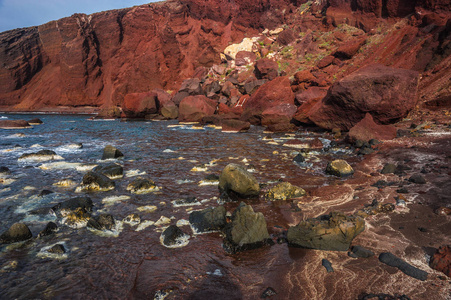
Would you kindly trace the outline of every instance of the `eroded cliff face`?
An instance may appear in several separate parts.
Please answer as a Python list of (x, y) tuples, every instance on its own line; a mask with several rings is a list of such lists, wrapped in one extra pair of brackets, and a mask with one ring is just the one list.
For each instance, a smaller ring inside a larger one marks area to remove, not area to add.
[[(73, 108), (87, 106), (121, 106), (126, 93), (146, 92), (156, 88), (175, 91), (184, 79), (191, 77), (199, 66), (209, 67), (220, 62), (220, 53), (231, 43), (239, 42), (245, 37), (254, 36), (265, 28), (272, 28), (285, 23), (295, 14), (299, 14), (299, 8), (306, 0), (261, 0), (257, 1), (241, 0), (234, 1), (222, 0), (169, 0), (169, 1), (98, 13), (90, 15), (78, 14), (39, 26), (0, 33), (0, 106), (4, 110), (39, 110), (64, 106)], [(373, 0), (369, 1), (351, 0), (318, 0), (313, 2), (319, 24), (326, 26), (346, 23), (369, 31), (375, 27), (380, 19), (394, 19), (425, 11), (450, 11), (450, 2), (445, 0), (418, 0), (414, 1), (400, 0)], [(409, 66), (418, 69), (426, 67)]]

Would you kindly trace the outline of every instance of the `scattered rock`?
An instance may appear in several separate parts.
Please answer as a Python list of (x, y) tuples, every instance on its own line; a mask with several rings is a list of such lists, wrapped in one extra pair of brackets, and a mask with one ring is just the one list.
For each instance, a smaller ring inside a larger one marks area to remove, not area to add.
[(30, 120), (27, 122), (31, 125), (39, 125), (43, 124), (43, 121), (38, 118), (35, 118)]
[(219, 190), (221, 194), (225, 194), (232, 199), (237, 197), (235, 196), (246, 198), (258, 197), (260, 191), (260, 187), (258, 182), (255, 177), (239, 165), (235, 164), (228, 164), (223, 170), (220, 176), (219, 181)]
[(183, 232), (180, 228), (175, 225), (170, 225), (169, 227), (164, 230), (160, 237), (160, 242), (166, 247), (170, 248), (181, 247), (187, 245), (189, 242), (189, 235)]
[(93, 204), (93, 203), (90, 197), (86, 196), (81, 196), (79, 197), (75, 197), (61, 203), (53, 207), (53, 210), (56, 211), (60, 212), (60, 214), (64, 216), (72, 212), (76, 212), (77, 210), (81, 210), (85, 212), (92, 212)]
[(351, 142), (358, 140), (363, 140), (367, 141), (372, 139), (385, 140), (390, 140), (396, 138), (397, 134), (397, 128), (391, 125), (380, 125), (374, 122), (373, 118), (371, 114), (367, 113), (364, 118), (351, 128), (349, 131), (348, 137)]
[(39, 232), (38, 237), (39, 238), (50, 235), (54, 233), (58, 230), (58, 225), (53, 222), (49, 222), (43, 230)]
[(269, 287), (262, 293), (261, 298), (263, 299), (271, 297), (277, 294), (277, 292), (271, 287)]
[(102, 174), (106, 176), (111, 179), (115, 179), (122, 178), (123, 176), (123, 168), (121, 165), (114, 163), (104, 165), (100, 165), (94, 168), (92, 171), (98, 173)]
[(379, 256), (379, 260), (384, 263), (390, 266), (398, 268), (400, 270), (407, 275), (420, 280), (423, 281), (427, 279), (428, 273), (415, 267), (411, 265), (389, 252), (384, 252), (386, 253), (381, 253)]
[(451, 277), (451, 247), (449, 246), (441, 246), (432, 257), (430, 262), (430, 266), (434, 269), (444, 273), (445, 274), (449, 277)]
[(160, 190), (159, 189), (156, 185), (155, 182), (149, 179), (145, 179), (140, 177), (130, 182), (132, 183), (129, 183), (126, 189), (130, 191), (132, 192), (130, 193), (141, 194), (147, 193), (151, 192)]
[(0, 243), (7, 244), (23, 241), (27, 240), (31, 238), (32, 238), (32, 234), (30, 230), (26, 224), (22, 223), (14, 223), (9, 229), (0, 235)]
[(355, 258), (367, 258), (374, 257), (375, 253), (370, 250), (363, 248), (365, 247), (359, 246), (352, 246), (350, 252), (348, 252), (348, 256)]
[(77, 187), (76, 192), (87, 191), (85, 192), (90, 192), (107, 191), (112, 190), (115, 188), (115, 184), (111, 179), (104, 175), (93, 171), (89, 171), (91, 172), (86, 173), (83, 177), (81, 185)]
[(342, 160), (338, 159), (340, 160), (335, 160), (331, 162), (329, 162), (326, 168), (326, 173), (332, 175), (340, 177), (346, 177), (351, 175), (355, 173), (353, 169), (346, 161)]
[(275, 201), (276, 200), (285, 200), (302, 197), (306, 194), (305, 190), (299, 187), (295, 186), (288, 182), (283, 182), (278, 184), (272, 188), (266, 193), (265, 198), (269, 200)]
[(107, 145), (104, 149), (103, 153), (102, 160), (111, 159), (121, 158), (124, 157), (124, 156), (121, 151), (114, 147), (110, 145)]
[(257, 248), (270, 243), (270, 237), (267, 228), (266, 220), (261, 212), (255, 213), (252, 207), (242, 202), (232, 214), (231, 222), (227, 224), (224, 230), (225, 236), (223, 246), (226, 251), (232, 253)]
[(394, 164), (388, 163), (387, 165), (386, 163), (380, 172), (382, 174), (394, 174), (396, 170), (397, 166)]
[(127, 216), (123, 219), (123, 222), (130, 225), (130, 226), (134, 226), (140, 224), (141, 222), (141, 218), (136, 214), (131, 214)]
[(31, 126), (27, 121), (23, 120), (0, 120), (0, 129), (16, 129), (31, 128)]
[(87, 227), (90, 228), (102, 231), (103, 230), (112, 230), (115, 226), (115, 221), (112, 215), (108, 214), (102, 214), (95, 217), (89, 219), (88, 224), (87, 222)]
[(293, 159), (293, 161), (297, 163), (301, 163), (305, 162), (305, 157), (301, 154), (297, 154)]
[(143, 93), (135, 93), (127, 94), (124, 98), (122, 109), (124, 113), (127, 118), (144, 118), (146, 115), (158, 113), (158, 106), (159, 106), (156, 93), (150, 92), (145, 92)]
[(322, 267), (323, 265), (326, 269), (328, 273), (334, 272), (334, 270), (330, 261), (326, 259), (322, 259)]
[(66, 250), (63, 244), (57, 244), (47, 250), (47, 252), (54, 254), (62, 254), (66, 253)]
[(426, 180), (425, 179), (422, 175), (418, 174), (416, 174), (412, 175), (409, 179), (409, 183), (410, 182), (418, 184), (426, 184)]
[(223, 133), (224, 132), (244, 132), (249, 130), (251, 125), (249, 122), (232, 119), (224, 119), (226, 120), (222, 120), (221, 124)]
[(257, 79), (266, 79), (270, 80), (270, 81), (274, 79), (279, 75), (278, 72), (279, 67), (277, 63), (277, 62), (274, 61), (267, 58), (264, 58), (259, 60), (254, 64), (255, 68), (254, 72)]
[(219, 206), (214, 208), (207, 208), (203, 210), (199, 211), (195, 211), (190, 214), (189, 219), (190, 224), (193, 229), (194, 233), (202, 233), (214, 231), (222, 230), (226, 224), (226, 211), (223, 206)]
[(23, 160), (44, 161), (51, 160), (59, 160), (63, 159), (61, 156), (57, 155), (54, 151), (50, 150), (41, 150), (35, 153), (27, 153), (20, 156), (18, 160), (20, 161)]
[(362, 218), (354, 216), (347, 216), (338, 212), (331, 212), (330, 214), (302, 221), (297, 225), (289, 228), (287, 234), (288, 243), (293, 246), (323, 250), (342, 251), (347, 251), (353, 239), (365, 229), (365, 222)]

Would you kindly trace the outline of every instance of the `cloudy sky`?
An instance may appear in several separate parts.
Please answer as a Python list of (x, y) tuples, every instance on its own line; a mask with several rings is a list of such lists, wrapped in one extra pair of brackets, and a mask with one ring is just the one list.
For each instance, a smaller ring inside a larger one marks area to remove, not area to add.
[(0, 32), (12, 29), (39, 25), (54, 20), (69, 16), (75, 13), (84, 13), (88, 14), (113, 9), (123, 8), (157, 1), (153, 0), (0, 0)]

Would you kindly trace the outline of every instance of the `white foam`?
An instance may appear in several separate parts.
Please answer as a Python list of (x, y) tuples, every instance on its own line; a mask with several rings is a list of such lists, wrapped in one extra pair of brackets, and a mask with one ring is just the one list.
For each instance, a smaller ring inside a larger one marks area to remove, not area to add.
[(194, 167), (189, 171), (194, 172), (205, 172), (209, 169), (205, 166), (196, 166)]
[(219, 181), (206, 181), (203, 180), (199, 181), (198, 185), (201, 186), (217, 185), (219, 185)]
[(183, 247), (189, 244), (189, 240), (190, 236), (191, 235), (185, 234), (175, 239), (175, 244), (173, 245), (166, 245), (163, 243), (164, 239), (163, 234), (160, 237), (160, 243), (167, 248), (178, 248)]
[(153, 205), (148, 205), (146, 206), (142, 206), (137, 208), (138, 211), (143, 212), (151, 213), (157, 210), (157, 206)]
[(115, 219), (115, 224), (113, 228), (110, 230), (107, 229), (103, 230), (99, 230), (89, 227), (87, 227), (88, 230), (94, 233), (99, 236), (106, 237), (118, 237), (121, 232), (122, 232), (123, 228), (123, 222), (121, 221), (116, 221)]
[(126, 177), (132, 177), (145, 175), (148, 174), (144, 171), (141, 171), (137, 169), (134, 169), (126, 171)]
[(171, 153), (176, 152), (170, 149), (166, 149), (162, 152), (165, 153)]
[(118, 196), (110, 196), (103, 199), (102, 198), (102, 203), (106, 204), (107, 205), (111, 205), (117, 202), (122, 201), (128, 200), (132, 197), (124, 195), (120, 195)]
[(181, 219), (177, 221), (176, 226), (179, 227), (186, 226), (190, 225), (189, 221), (184, 219)]
[(193, 182), (195, 181), (186, 179), (184, 180), (177, 180), (176, 183), (180, 185), (180, 184), (184, 184)]
[(197, 199), (195, 202), (191, 202), (187, 203), (185, 199), (177, 199), (170, 202), (172, 203), (174, 207), (179, 207), (194, 206), (201, 205), (201, 204)]
[(141, 222), (137, 227), (135, 230), (136, 231), (141, 231), (145, 229), (150, 226), (154, 225), (156, 223), (150, 220), (143, 220), (145, 221), (141, 221)]
[[(37, 254), (37, 256), (42, 258), (61, 259), (67, 259), (71, 251), (65, 242), (57, 242), (57, 243), (41, 248), (41, 249)], [(64, 247), (66, 252), (62, 254), (52, 253), (48, 252), (48, 250), (58, 244), (62, 244)]]

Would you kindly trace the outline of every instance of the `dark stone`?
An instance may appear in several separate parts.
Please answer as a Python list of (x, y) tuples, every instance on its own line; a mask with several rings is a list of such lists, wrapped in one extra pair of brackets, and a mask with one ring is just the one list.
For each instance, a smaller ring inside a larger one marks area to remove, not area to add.
[(425, 233), (425, 232), (429, 232), (428, 231), (426, 228), (422, 227), (418, 227), (418, 230)]
[(369, 258), (374, 256), (376, 254), (373, 252), (372, 251), (360, 246), (352, 246), (350, 252), (348, 252), (348, 256), (355, 258)]
[(411, 265), (389, 252), (385, 252), (387, 253), (381, 253), (379, 256), (379, 260), (384, 263), (390, 266), (398, 268), (400, 270), (407, 275), (425, 282), (426, 278), (427, 280), (428, 273), (415, 267)]
[(396, 192), (402, 194), (406, 194), (410, 192), (405, 188), (403, 187), (401, 188), (396, 190)]
[(426, 180), (425, 179), (422, 175), (418, 174), (416, 174), (412, 175), (409, 179), (409, 183), (410, 182), (418, 184), (426, 184)]
[(30, 120), (27, 122), (31, 125), (36, 125), (43, 124), (43, 121), (38, 118), (35, 118)]
[(109, 214), (102, 214), (92, 218), (88, 220), (87, 226), (88, 228), (92, 228), (98, 230), (110, 230), (114, 228), (115, 222), (113, 216)]
[(219, 179), (219, 183), (218, 187), (221, 194), (224, 198), (228, 197), (232, 199), (236, 198), (236, 196), (244, 198), (256, 198), (259, 196), (260, 188), (258, 182), (255, 177), (241, 166), (236, 164), (228, 164), (223, 170), (221, 174)]
[(368, 142), (369, 145), (372, 146), (379, 144), (380, 144), (380, 141), (376, 139), (370, 139)]
[(53, 222), (49, 222), (43, 230), (38, 234), (38, 238), (45, 236), (46, 236), (50, 235), (54, 233), (58, 230), (58, 225)]
[(50, 194), (54, 193), (53, 191), (47, 190), (46, 191), (45, 189), (41, 191), (38, 195), (38, 197), (43, 197)]
[(109, 178), (103, 174), (91, 171), (90, 171), (83, 176), (81, 188), (84, 190), (90, 191), (109, 190), (114, 189), (115, 185), (113, 181)]
[(364, 147), (362, 148), (358, 151), (358, 155), (366, 155), (371, 154), (375, 152), (375, 150), (371, 148)]
[(189, 196), (184, 199), (174, 200), (173, 203), (174, 205), (185, 206), (194, 205), (199, 204), (199, 203), (198, 199), (194, 196)]
[(189, 219), (191, 226), (195, 229), (196, 233), (200, 233), (212, 231), (222, 230), (226, 224), (226, 210), (223, 206), (219, 206), (215, 208), (207, 208), (201, 211), (195, 211), (190, 214)]
[(359, 148), (366, 146), (368, 147), (369, 146), (368, 143), (362, 140), (356, 140), (354, 144), (354, 147)]
[(52, 208), (55, 210), (67, 210), (74, 211), (74, 212), (79, 209), (81, 209), (86, 212), (92, 212), (93, 204), (92, 199), (87, 196), (82, 196), (78, 197), (72, 198), (57, 205)]
[(394, 164), (388, 163), (387, 165), (386, 163), (380, 172), (382, 174), (391, 174), (395, 173), (397, 166)]
[(263, 299), (271, 297), (277, 294), (277, 292), (271, 287), (269, 287), (262, 293), (261, 298)]
[(114, 147), (110, 145), (107, 145), (104, 149), (103, 153), (102, 160), (109, 159), (114, 159), (122, 157), (124, 157), (123, 153), (121, 151)]
[(160, 240), (162, 241), (163, 245), (168, 247), (180, 245), (180, 240), (181, 239), (187, 236), (187, 234), (183, 232), (180, 228), (175, 225), (171, 225), (165, 229), (162, 234)]
[(0, 243), (8, 244), (16, 242), (24, 241), (28, 239), (32, 238), (32, 234), (28, 226), (23, 223), (15, 223), (6, 231), (2, 234), (0, 236)]
[(328, 273), (334, 272), (334, 270), (332, 266), (331, 262), (326, 259), (322, 259), (322, 267), (323, 265), (326, 269)]
[(10, 174), (10, 169), (4, 166), (1, 166), (0, 169), (0, 174)]
[(27, 153), (20, 156), (19, 159), (25, 159), (30, 157), (41, 156), (41, 157), (46, 156), (52, 156), (57, 155), (56, 152), (55, 152), (51, 150), (41, 150), (35, 153)]
[(57, 244), (55, 245), (49, 249), (48, 248), (47, 252), (55, 254), (62, 254), (66, 253), (66, 251), (64, 245), (60, 244)]
[(293, 159), (293, 161), (297, 163), (301, 163), (305, 162), (305, 159), (303, 155), (301, 154), (296, 155)]
[(100, 165), (94, 168), (92, 171), (95, 172), (102, 174), (106, 176), (111, 179), (121, 177), (123, 176), (123, 168), (122, 166), (115, 163), (109, 163), (111, 164), (101, 165)]
[(207, 181), (219, 181), (219, 176), (215, 174), (207, 174), (209, 175), (205, 176), (204, 180)]

